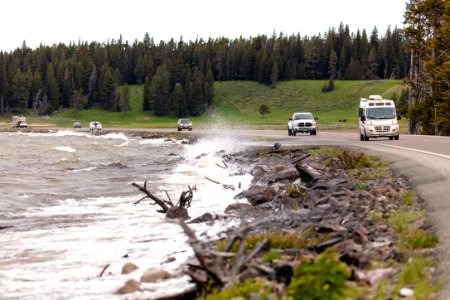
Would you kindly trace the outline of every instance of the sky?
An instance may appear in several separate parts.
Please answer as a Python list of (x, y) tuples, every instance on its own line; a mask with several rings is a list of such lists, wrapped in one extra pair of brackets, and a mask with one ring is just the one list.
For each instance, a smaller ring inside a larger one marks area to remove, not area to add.
[(330, 27), (338, 28), (341, 22), (349, 27), (351, 32), (356, 33), (358, 29), (365, 29), (369, 35), (376, 25), (380, 37), (385, 34), (388, 26), (402, 28), (407, 0), (229, 0), (223, 1), (207, 0), (73, 0), (8, 0), (1, 3), (0, 20), (0, 51), (9, 51), (22, 46), (24, 40), (29, 48), (37, 48), (41, 44), (47, 46), (60, 43), (94, 42), (105, 43), (113, 39), (117, 41), (121, 35), (123, 40), (132, 43), (136, 40), (142, 41), (147, 31), (157, 44), (162, 40), (167, 42), (172, 38), (176, 40), (193, 41), (199, 38), (207, 39), (224, 37), (233, 39), (239, 37), (248, 38), (263, 34), (268, 35), (276, 34), (310, 36), (326, 33)]

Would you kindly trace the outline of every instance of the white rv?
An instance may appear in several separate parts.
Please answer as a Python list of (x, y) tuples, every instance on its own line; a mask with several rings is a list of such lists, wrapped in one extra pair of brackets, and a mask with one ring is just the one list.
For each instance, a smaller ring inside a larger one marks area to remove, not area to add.
[(359, 121), (360, 141), (367, 141), (372, 138), (388, 137), (391, 141), (392, 139), (399, 140), (399, 126), (397, 120), (397, 116), (394, 101), (385, 99), (378, 95), (372, 95), (367, 99), (361, 97), (359, 109)]

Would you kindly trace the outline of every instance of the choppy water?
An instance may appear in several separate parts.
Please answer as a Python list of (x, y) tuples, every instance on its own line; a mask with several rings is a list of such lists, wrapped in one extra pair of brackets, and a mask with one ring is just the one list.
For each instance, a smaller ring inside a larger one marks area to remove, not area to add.
[[(195, 217), (207, 212), (222, 213), (226, 206), (235, 202), (233, 198), (240, 190), (227, 190), (205, 178), (210, 178), (225, 184), (241, 185), (242, 190), (247, 187), (251, 179), (249, 175), (229, 176), (234, 170), (220, 168), (221, 159), (215, 156), (216, 151), (223, 150), (229, 151), (237, 149), (239, 143), (230, 138), (221, 136), (218, 140), (202, 140), (194, 145), (187, 145), (177, 141), (154, 140), (128, 137), (123, 134), (112, 134), (97, 136), (71, 131), (61, 131), (47, 134), (19, 133), (0, 133), (0, 226), (13, 226), (0, 231), (0, 299), (149, 299), (153, 297), (167, 295), (190, 284), (186, 276), (152, 284), (143, 284), (144, 291), (121, 297), (113, 293), (129, 279), (138, 279), (148, 269), (161, 268), (175, 274), (183, 262), (192, 252), (178, 225), (166, 222), (164, 215), (156, 212), (156, 207), (148, 205), (148, 201), (135, 206), (134, 202), (143, 196), (131, 183), (148, 181), (149, 190), (164, 199), (167, 190), (172, 199), (177, 199), (182, 191), (187, 189), (187, 185), (197, 185), (189, 215)], [(224, 224), (217, 223), (213, 225), (201, 224), (192, 226), (199, 233), (207, 233), (204, 238), (215, 237), (221, 232)], [(128, 275), (121, 275), (121, 268), (128, 261), (140, 266), (138, 270)], [(176, 261), (163, 264), (170, 257)], [(109, 264), (101, 278), (100, 271)]]

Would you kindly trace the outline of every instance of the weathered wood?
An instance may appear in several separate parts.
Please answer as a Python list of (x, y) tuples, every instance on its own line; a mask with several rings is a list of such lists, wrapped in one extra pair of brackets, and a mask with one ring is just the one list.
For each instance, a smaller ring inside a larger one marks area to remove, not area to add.
[(147, 184), (147, 179), (144, 184), (144, 186), (142, 186), (134, 182), (131, 184), (134, 186), (147, 195), (147, 196), (142, 199), (140, 199), (138, 203), (144, 199), (146, 198), (150, 198), (151, 199), (157, 204), (161, 207), (161, 210), (157, 212), (166, 213), (167, 213), (170, 207), (173, 207), (173, 205), (169, 207), (167, 202), (160, 199), (147, 190), (146, 186)]
[(102, 277), (107, 268), (111, 265), (109, 264), (108, 264), (104, 266), (100, 274), (99, 273), (99, 277)]
[(165, 213), (167, 218), (179, 218), (185, 220), (190, 218), (186, 209), (190, 207), (193, 196), (193, 192), (196, 188), (195, 186), (193, 187), (188, 186), (188, 190), (181, 193), (178, 203), (175, 206), (166, 190), (166, 195), (169, 200), (162, 200), (151, 193), (147, 188), (147, 182), (146, 180), (143, 186), (136, 183), (131, 184), (147, 195), (132, 204), (136, 205), (146, 198), (149, 198), (155, 202), (149, 205), (158, 205), (162, 208), (156, 212)]
[(221, 183), (217, 181), (205, 176), (204, 178), (212, 182), (217, 184), (221, 184)]
[[(224, 251), (219, 251), (211, 250), (209, 246), (201, 242), (187, 224), (181, 221), (177, 222), (182, 228), (188, 237), (188, 242), (191, 246), (198, 261), (201, 266), (192, 266), (196, 268), (195, 274), (190, 277), (195, 281), (198, 276), (198, 269), (203, 270), (216, 286), (220, 288), (230, 285), (251, 273), (258, 274), (262, 272), (249, 263), (263, 248), (267, 241), (260, 241), (247, 255), (245, 252), (245, 239), (250, 230), (266, 220), (261, 219), (252, 223), (242, 222), (240, 227), (236, 229), (225, 245)], [(239, 243), (238, 247), (239, 249), (237, 253), (230, 252), (235, 242)], [(203, 279), (200, 283), (199, 284), (206, 283)], [(270, 272), (265, 269), (264, 273)]]

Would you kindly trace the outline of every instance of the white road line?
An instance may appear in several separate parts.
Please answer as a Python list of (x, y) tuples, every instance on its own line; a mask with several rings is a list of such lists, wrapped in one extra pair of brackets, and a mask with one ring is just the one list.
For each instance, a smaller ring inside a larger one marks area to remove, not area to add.
[(412, 151), (425, 154), (436, 156), (447, 159), (450, 159), (450, 156), (445, 155), (432, 152), (420, 150), (412, 148), (409, 148), (397, 146), (392, 145), (388, 144), (378, 143), (376, 144), (386, 146), (388, 147), (395, 148), (399, 149)]

